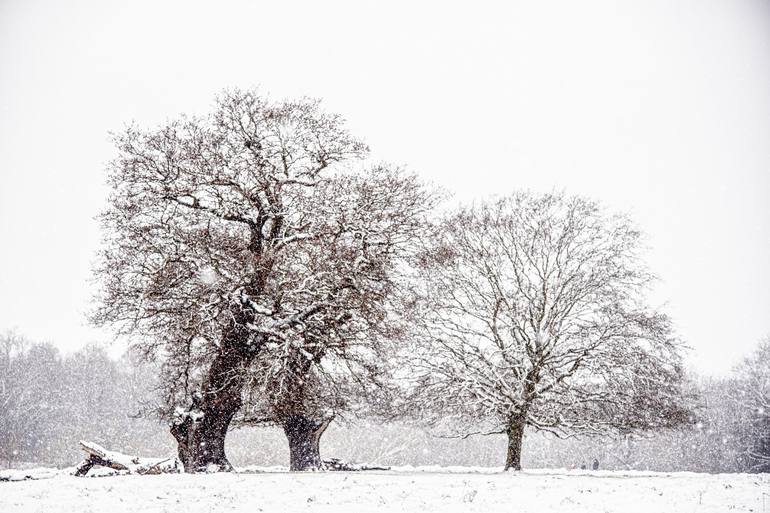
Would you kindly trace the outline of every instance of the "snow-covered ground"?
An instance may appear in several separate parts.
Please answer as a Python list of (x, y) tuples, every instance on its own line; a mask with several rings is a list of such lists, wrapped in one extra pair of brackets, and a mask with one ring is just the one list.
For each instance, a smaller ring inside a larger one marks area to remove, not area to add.
[(599, 513), (668, 512), (743, 512), (770, 513), (770, 475), (630, 472), (546, 470), (531, 470), (518, 473), (501, 473), (498, 469), (466, 468), (402, 467), (389, 471), (295, 473), (277, 471), (261, 472), (250, 469), (230, 474), (191, 475), (175, 474), (140, 476), (136, 475), (84, 478), (69, 477), (66, 472), (37, 474), (46, 479), (0, 483), (0, 512), (154, 512), (177, 511), (188, 513), (217, 511), (272, 512), (314, 511), (335, 513), (384, 511), (391, 512), (514, 512), (518, 513), (573, 512)]

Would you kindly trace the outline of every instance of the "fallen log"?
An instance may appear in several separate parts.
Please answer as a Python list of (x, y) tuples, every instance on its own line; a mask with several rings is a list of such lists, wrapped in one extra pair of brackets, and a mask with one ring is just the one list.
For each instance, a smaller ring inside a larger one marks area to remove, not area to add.
[(93, 466), (101, 466), (128, 473), (144, 474), (177, 473), (181, 471), (181, 466), (176, 458), (166, 458), (160, 460), (156, 458), (141, 458), (107, 450), (96, 443), (84, 441), (80, 441), (81, 448), (87, 455), (85, 460), (75, 470), (74, 476), (86, 476)]
[(355, 471), (378, 470), (390, 470), (390, 467), (382, 467), (362, 465), (352, 464), (336, 458), (332, 458), (327, 460), (323, 460), (323, 468), (328, 471)]

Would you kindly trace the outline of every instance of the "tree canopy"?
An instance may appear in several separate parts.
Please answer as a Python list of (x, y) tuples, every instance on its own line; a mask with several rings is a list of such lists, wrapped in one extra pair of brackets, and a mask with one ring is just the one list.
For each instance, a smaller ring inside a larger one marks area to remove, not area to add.
[(205, 117), (182, 117), (152, 131), (130, 127), (114, 137), (119, 156), (110, 164), (111, 201), (103, 217), (107, 244), (96, 272), (104, 287), (94, 319), (97, 323), (115, 325), (149, 355), (160, 355), (165, 363), (164, 381), (168, 399), (164, 414), (173, 420), (172, 432), (179, 443), (180, 456), (188, 470), (231, 469), (224, 453), (224, 437), (233, 417), (241, 409), (243, 388), (255, 361), (269, 379), (278, 368), (277, 394), (285, 399), (284, 383), (301, 383), (312, 365), (335, 358), (349, 369), (367, 367), (367, 353), (377, 352), (378, 330), (387, 318), (387, 301), (401, 254), (418, 234), (431, 201), (416, 179), (385, 164), (366, 166), (355, 164), (367, 155), (367, 146), (347, 132), (340, 117), (323, 112), (315, 100), (272, 102), (253, 91), (232, 91), (218, 97), (214, 110)]
[(624, 216), (608, 215), (596, 202), (560, 194), (521, 193), (457, 210), (439, 223), (434, 241), (426, 246), (419, 261), (416, 291), (415, 340), (405, 360), (413, 373), (412, 390), (417, 413), (433, 424), (459, 429), (461, 436), (476, 433), (508, 433), (509, 444), (506, 468), (519, 468), (524, 427), (565, 435), (623, 432), (679, 425), (691, 417), (682, 399), (680, 345), (673, 335), (669, 318), (644, 304), (644, 292), (653, 279), (640, 258), (640, 232)]

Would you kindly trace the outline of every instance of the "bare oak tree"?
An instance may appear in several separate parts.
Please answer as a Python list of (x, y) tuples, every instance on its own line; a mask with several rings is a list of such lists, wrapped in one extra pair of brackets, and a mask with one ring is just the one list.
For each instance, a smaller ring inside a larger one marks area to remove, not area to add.
[[(223, 93), (211, 114), (204, 117), (183, 117), (153, 131), (130, 127), (114, 137), (119, 154), (109, 167), (110, 205), (102, 217), (106, 232), (106, 246), (96, 272), (103, 285), (99, 308), (92, 317), (97, 324), (115, 325), (149, 355), (163, 357), (171, 430), (178, 443), (180, 457), (187, 471), (231, 469), (224, 450), (224, 438), (234, 414), (240, 409), (245, 372), (269, 342), (281, 343), (285, 334), (330, 311), (331, 306), (356, 285), (354, 280), (328, 281), (322, 291), (314, 283), (298, 281), (295, 255), (299, 246), (312, 243), (326, 227), (312, 199), (331, 176), (344, 176), (348, 162), (365, 156), (367, 147), (348, 133), (339, 117), (322, 113), (316, 100), (272, 102), (251, 91)], [(316, 257), (334, 259), (338, 255), (319, 252)]]
[(548, 431), (560, 436), (591, 435), (675, 426), (689, 420), (689, 411), (682, 401), (679, 345), (672, 334), (668, 318), (643, 304), (644, 292), (652, 278), (639, 258), (640, 234), (625, 217), (606, 215), (597, 204), (575, 196), (519, 194), (457, 211), (439, 224), (434, 242), (426, 247), (419, 263), (414, 312), (415, 341), (405, 359), (413, 375), (411, 405), (417, 415), (457, 436), (498, 433), (509, 437), (505, 469), (519, 469), (524, 428)]

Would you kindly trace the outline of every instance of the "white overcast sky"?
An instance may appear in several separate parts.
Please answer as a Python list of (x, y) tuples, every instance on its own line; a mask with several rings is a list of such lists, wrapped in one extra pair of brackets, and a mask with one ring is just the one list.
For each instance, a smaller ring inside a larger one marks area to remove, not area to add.
[(101, 236), (94, 216), (105, 206), (104, 163), (113, 155), (107, 134), (132, 120), (151, 127), (181, 113), (204, 113), (221, 88), (258, 86), (276, 98), (304, 95), (323, 97), (327, 109), (344, 114), (353, 130), (368, 141), (376, 157), (404, 165), (454, 192), (461, 202), (522, 188), (540, 191), (560, 189), (597, 198), (612, 208), (629, 211), (648, 235), (650, 267), (663, 278), (652, 299), (673, 316), (681, 336), (692, 346), (691, 365), (705, 373), (724, 373), (770, 333), (770, 4), (765, 0), (419, 2), (161, 1), (70, 1), (0, 0), (0, 332), (11, 327), (34, 339), (49, 340), (68, 350), (110, 337), (87, 326), (84, 317), (94, 290), (89, 271)]

